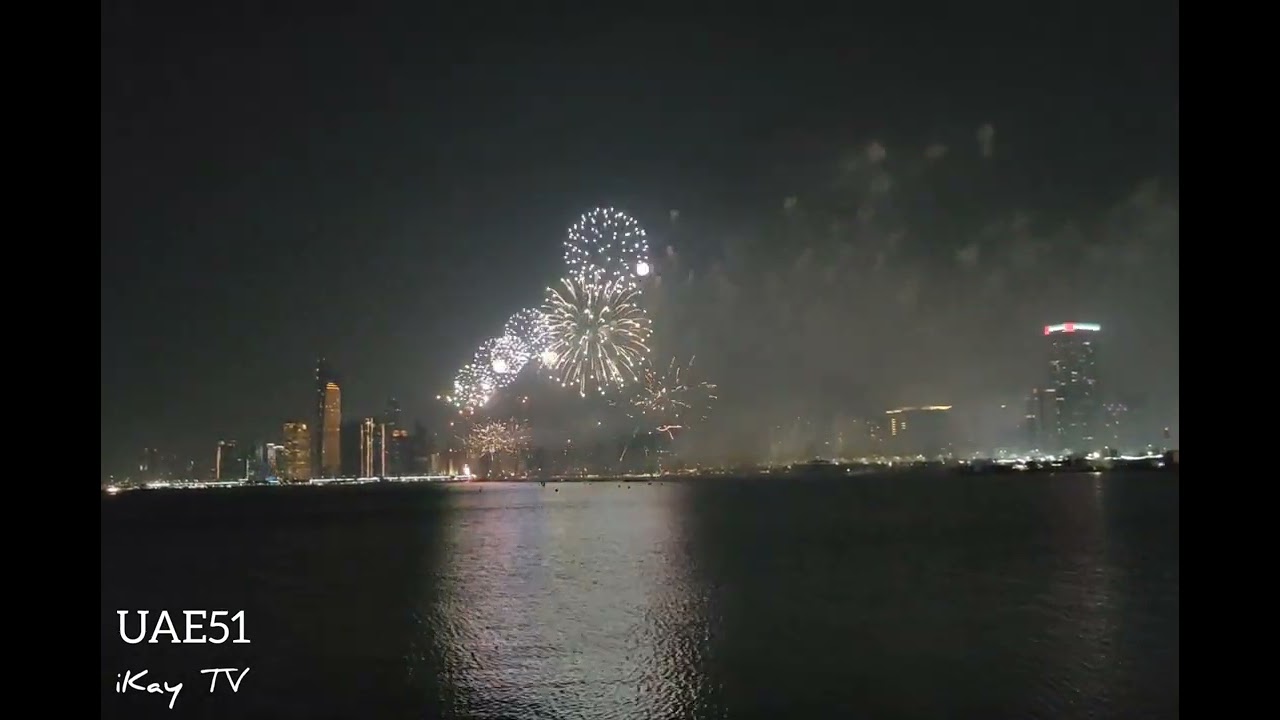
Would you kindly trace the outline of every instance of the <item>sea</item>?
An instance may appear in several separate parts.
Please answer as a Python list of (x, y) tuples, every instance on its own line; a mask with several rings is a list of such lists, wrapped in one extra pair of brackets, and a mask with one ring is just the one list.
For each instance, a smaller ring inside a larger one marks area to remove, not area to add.
[[(376, 485), (132, 492), (102, 498), (102, 718), (431, 718), (522, 719), (613, 718), (1177, 718), (1179, 705), (1179, 477), (1175, 471), (971, 476), (924, 471), (849, 477)], [(242, 613), (223, 644), (210, 625)], [(154, 633), (163, 610), (175, 631)]]

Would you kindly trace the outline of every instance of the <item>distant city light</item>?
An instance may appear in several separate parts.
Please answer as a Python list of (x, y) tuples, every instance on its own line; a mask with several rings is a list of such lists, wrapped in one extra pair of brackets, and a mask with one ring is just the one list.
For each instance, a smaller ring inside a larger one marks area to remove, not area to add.
[(1079, 331), (1084, 331), (1097, 332), (1101, 330), (1101, 324), (1069, 322), (1055, 325), (1046, 325), (1044, 328), (1044, 335), (1048, 335), (1061, 332), (1064, 333), (1073, 333)]
[(897, 414), (906, 412), (921, 411), (947, 411), (953, 408), (949, 405), (937, 405), (935, 406), (911, 407), (907, 407), (889, 410), (886, 411), (886, 414)]

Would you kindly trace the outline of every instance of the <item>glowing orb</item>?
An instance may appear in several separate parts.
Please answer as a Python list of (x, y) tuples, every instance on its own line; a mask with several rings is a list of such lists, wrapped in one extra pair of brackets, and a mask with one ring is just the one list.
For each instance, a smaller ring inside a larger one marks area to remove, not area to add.
[(641, 261), (637, 264), (636, 271), (637, 276), (643, 277), (648, 275), (650, 271), (650, 267), (648, 263), (644, 261)]

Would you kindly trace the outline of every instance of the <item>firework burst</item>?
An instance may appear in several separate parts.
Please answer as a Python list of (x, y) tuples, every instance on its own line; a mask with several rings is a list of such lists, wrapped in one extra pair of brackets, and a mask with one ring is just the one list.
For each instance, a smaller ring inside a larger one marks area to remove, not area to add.
[(562, 385), (576, 387), (580, 395), (585, 396), (589, 388), (604, 394), (609, 387), (621, 387), (635, 380), (649, 351), (647, 345), (651, 332), (650, 320), (638, 303), (639, 292), (633, 283), (623, 280), (594, 282), (584, 275), (573, 275), (561, 281), (558, 287), (548, 288), (543, 310), (546, 320), (548, 345), (542, 354), (542, 361)]
[(516, 420), (512, 419), (507, 421), (495, 420), (484, 421), (473, 426), (465, 439), (468, 450), (479, 456), (495, 456), (500, 454), (517, 452), (527, 446), (529, 436), (528, 427)]
[(479, 362), (473, 361), (464, 365), (455, 376), (452, 394), (440, 398), (462, 411), (472, 411), (485, 405), (500, 386), (498, 379), (489, 362)]
[(655, 431), (665, 433), (671, 438), (675, 429), (686, 429), (694, 424), (705, 420), (711, 404), (716, 398), (716, 385), (706, 382), (692, 382), (693, 358), (684, 367), (673, 357), (665, 372), (660, 372), (649, 364), (643, 369), (639, 388), (631, 400), (631, 417), (651, 423)]
[(505, 335), (485, 341), (479, 348), (476, 355), (476, 362), (487, 362), (500, 386), (508, 384), (523, 368), (531, 356), (530, 349), (523, 339), (512, 335)]
[(565, 244), (565, 261), (571, 275), (581, 275), (596, 283), (618, 282), (634, 287), (637, 283), (637, 278), (647, 276), (651, 270), (649, 249), (643, 228), (631, 217), (612, 208), (596, 208), (582, 216), (579, 222), (570, 228)]
[(535, 358), (540, 358), (547, 345), (546, 319), (542, 311), (537, 308), (524, 308), (510, 317), (504, 327), (504, 335), (518, 339), (527, 350), (530, 357)]

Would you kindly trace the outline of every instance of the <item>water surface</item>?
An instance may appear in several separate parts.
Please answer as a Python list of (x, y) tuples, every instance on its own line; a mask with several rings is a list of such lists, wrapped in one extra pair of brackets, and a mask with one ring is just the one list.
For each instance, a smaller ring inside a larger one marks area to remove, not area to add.
[[(1178, 475), (1135, 473), (992, 477), (915, 474), (840, 479), (404, 486), (289, 488), (127, 494), (103, 499), (103, 714), (107, 717), (366, 718), (767, 718), (785, 717), (954, 718), (1084, 717), (1169, 718), (1178, 716)], [(125, 645), (117, 635), (116, 609), (245, 609), (250, 645)], [(151, 680), (186, 683), (171, 712), (167, 696), (113, 693), (117, 672), (146, 669)], [(252, 668), (234, 695), (222, 684), (212, 695), (202, 667)]]

